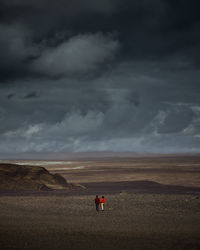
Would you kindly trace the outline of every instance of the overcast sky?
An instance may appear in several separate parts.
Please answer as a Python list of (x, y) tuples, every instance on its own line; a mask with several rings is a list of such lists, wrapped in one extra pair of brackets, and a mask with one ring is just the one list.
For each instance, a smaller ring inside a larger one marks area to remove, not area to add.
[(142, 153), (191, 153), (200, 152), (200, 17), (199, 13), (200, 5), (198, 0), (91, 0), (0, 0), (0, 157), (15, 154), (47, 153), (101, 151), (130, 151)]

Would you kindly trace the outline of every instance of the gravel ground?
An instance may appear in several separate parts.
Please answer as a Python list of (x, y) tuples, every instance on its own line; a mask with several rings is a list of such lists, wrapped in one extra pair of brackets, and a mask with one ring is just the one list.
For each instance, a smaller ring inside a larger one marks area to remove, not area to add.
[(95, 212), (94, 199), (94, 195), (59, 196), (55, 195), (47, 196), (38, 195), (20, 196), (3, 196), (0, 200), (0, 246), (2, 250), (17, 249), (200, 249), (200, 240), (199, 236), (200, 228), (200, 199), (198, 195), (170, 194), (145, 194), (123, 191), (120, 193), (106, 195), (107, 202), (105, 211)]

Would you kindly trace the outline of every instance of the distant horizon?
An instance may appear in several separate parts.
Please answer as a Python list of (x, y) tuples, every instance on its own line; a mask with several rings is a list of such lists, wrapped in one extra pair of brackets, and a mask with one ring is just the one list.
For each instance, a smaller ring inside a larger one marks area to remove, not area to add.
[(4, 155), (5, 156), (0, 155), (0, 161), (9, 161), (22, 160), (38, 161), (42, 160), (47, 161), (64, 161), (80, 159), (93, 159), (97, 158), (101, 159), (106, 158), (138, 158), (143, 157), (141, 158), (156, 157), (187, 157), (199, 157), (200, 153), (196, 152), (173, 153), (155, 153), (145, 152), (141, 153), (133, 152), (124, 152), (102, 151), (91, 151), (89, 152), (69, 152), (60, 154), (58, 153), (50, 153), (46, 154), (42, 153), (30, 154), (15, 154), (9, 155), (10, 156)]

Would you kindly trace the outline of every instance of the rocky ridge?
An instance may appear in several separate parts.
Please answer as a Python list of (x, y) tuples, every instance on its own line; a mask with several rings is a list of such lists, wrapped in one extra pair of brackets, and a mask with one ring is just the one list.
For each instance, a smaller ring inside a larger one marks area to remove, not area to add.
[(44, 167), (36, 166), (21, 165), (13, 164), (1, 163), (0, 166), (0, 189), (3, 190), (53, 190), (68, 189), (72, 187), (72, 184), (69, 184), (61, 175), (57, 174), (52, 174), (47, 171)]

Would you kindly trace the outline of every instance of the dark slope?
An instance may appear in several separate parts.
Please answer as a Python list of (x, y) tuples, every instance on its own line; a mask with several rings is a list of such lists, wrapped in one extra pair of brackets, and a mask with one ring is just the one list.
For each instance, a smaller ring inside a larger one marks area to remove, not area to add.
[(67, 183), (65, 179), (61, 176), (57, 174), (52, 174), (48, 172), (45, 168), (36, 166), (23, 166), (15, 164), (8, 164), (2, 163), (4, 164), (0, 164), (0, 189), (3, 190), (45, 190), (64, 189), (69, 188), (71, 185)]

